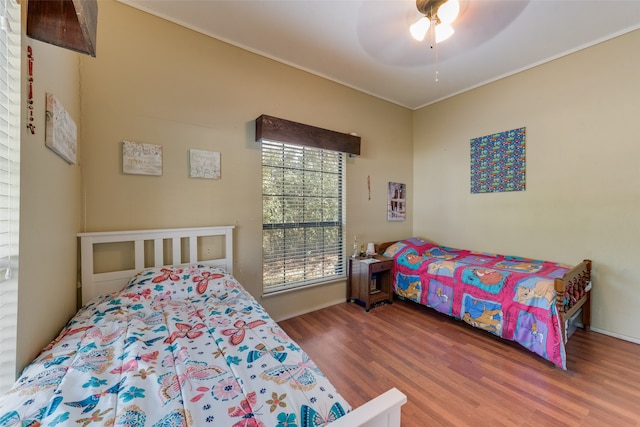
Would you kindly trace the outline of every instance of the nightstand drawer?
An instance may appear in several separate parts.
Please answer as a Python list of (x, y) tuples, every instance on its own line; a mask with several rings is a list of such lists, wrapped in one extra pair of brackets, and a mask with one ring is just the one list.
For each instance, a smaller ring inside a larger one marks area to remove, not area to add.
[(383, 261), (379, 262), (371, 263), (370, 268), (371, 273), (374, 273), (389, 270), (391, 269), (393, 265), (393, 261)]

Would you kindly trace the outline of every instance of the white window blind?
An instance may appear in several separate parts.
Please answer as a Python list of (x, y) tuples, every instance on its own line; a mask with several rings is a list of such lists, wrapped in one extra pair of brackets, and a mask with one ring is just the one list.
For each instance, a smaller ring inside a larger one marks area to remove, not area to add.
[(262, 140), (263, 222), (263, 291), (267, 294), (344, 278), (345, 274), (344, 247), (344, 154), (335, 151)]
[(13, 0), (5, 0), (0, 3), (0, 393), (5, 392), (15, 381), (16, 369), (17, 297), (19, 216), (20, 136), (20, 52), (21, 37), (20, 20), (20, 6)]

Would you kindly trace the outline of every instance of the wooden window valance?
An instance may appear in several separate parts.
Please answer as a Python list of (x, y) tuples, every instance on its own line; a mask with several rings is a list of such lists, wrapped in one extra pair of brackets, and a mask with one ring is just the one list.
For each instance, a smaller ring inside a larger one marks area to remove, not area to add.
[(360, 146), (361, 138), (358, 136), (324, 129), (283, 119), (266, 115), (262, 115), (256, 119), (256, 141), (269, 140), (277, 142), (301, 145), (330, 150), (356, 155), (360, 155)]
[(26, 33), (30, 38), (96, 57), (96, 40), (98, 7), (97, 0), (29, 0), (27, 4), (27, 28)]

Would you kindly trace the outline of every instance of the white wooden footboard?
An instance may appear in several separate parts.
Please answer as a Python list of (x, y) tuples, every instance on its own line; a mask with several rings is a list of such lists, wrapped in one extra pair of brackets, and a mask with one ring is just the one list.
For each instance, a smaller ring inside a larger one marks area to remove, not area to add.
[(407, 402), (407, 396), (395, 388), (393, 388), (362, 405), (346, 415), (331, 423), (331, 427), (400, 427), (401, 411), (401, 406)]

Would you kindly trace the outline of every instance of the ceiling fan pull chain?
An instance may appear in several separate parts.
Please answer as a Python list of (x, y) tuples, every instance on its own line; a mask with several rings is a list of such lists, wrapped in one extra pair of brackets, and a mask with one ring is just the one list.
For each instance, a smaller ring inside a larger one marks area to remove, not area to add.
[(435, 81), (437, 82), (439, 81), (439, 77), (438, 64), (439, 66), (438, 57), (438, 45), (436, 42), (435, 47)]
[(438, 64), (438, 49), (436, 37), (437, 37), (436, 33), (437, 19), (431, 11), (431, 23), (429, 27), (430, 39), (430, 48), (433, 50), (435, 46), (435, 81), (437, 82), (439, 81)]

